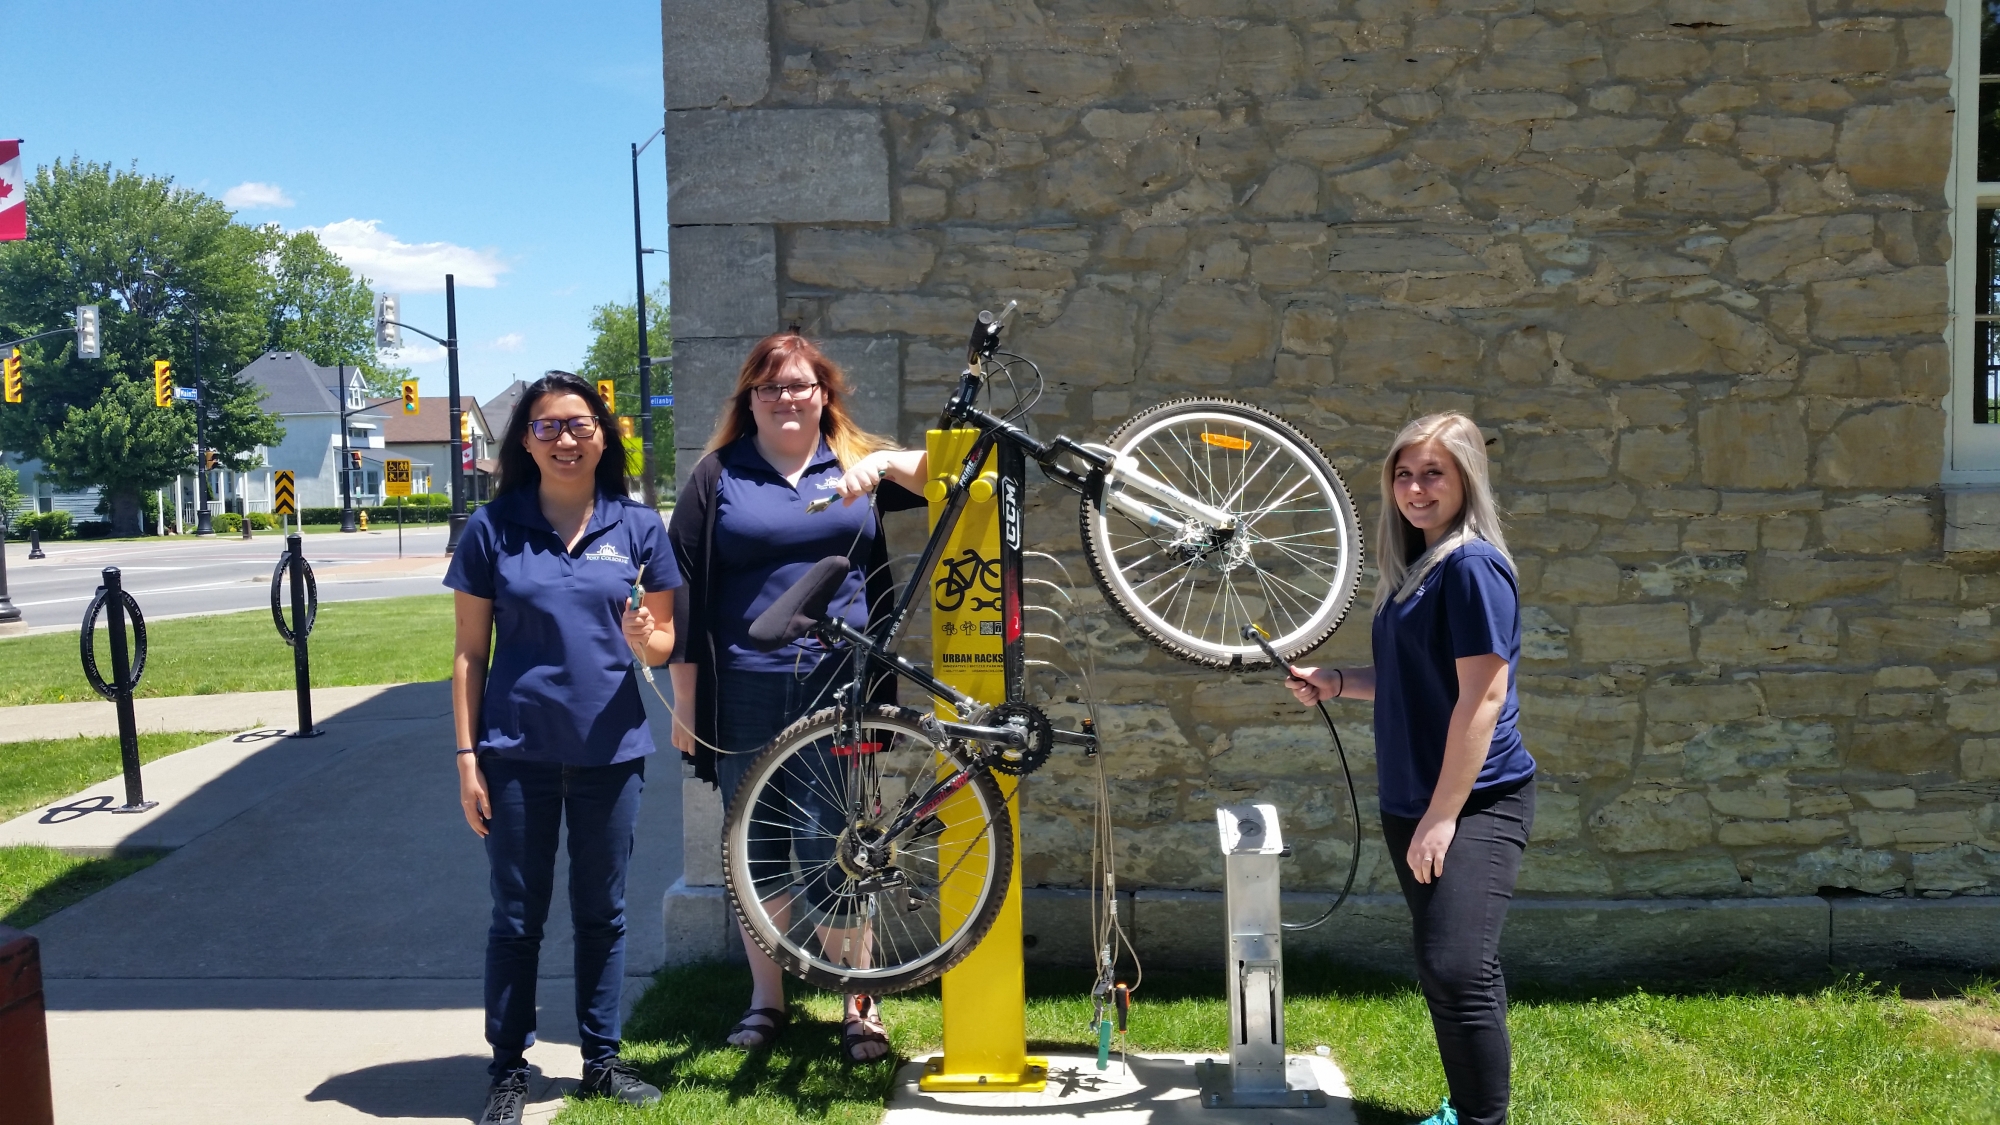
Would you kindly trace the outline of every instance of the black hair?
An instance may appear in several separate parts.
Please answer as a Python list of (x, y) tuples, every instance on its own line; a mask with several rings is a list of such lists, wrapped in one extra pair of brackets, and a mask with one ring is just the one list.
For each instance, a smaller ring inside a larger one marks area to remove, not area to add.
[(574, 394), (586, 400), (604, 438), (604, 452), (594, 471), (597, 491), (617, 498), (626, 496), (624, 440), (616, 418), (595, 388), (571, 372), (552, 370), (528, 385), (514, 409), (498, 452), (500, 477), (497, 494), (501, 495), (539, 487), (541, 476), (539, 467), (525, 445), (534, 409), (541, 398), (553, 395)]

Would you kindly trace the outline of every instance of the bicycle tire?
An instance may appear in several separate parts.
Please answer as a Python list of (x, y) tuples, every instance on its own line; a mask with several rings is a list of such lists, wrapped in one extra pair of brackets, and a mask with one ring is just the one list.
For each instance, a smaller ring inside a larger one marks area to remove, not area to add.
[[(1013, 864), (1014, 830), (1006, 800), (991, 773), (981, 769), (947, 804), (960, 803), (949, 820), (940, 812), (919, 825), (938, 820), (937, 844), (911, 844), (931, 831), (905, 833), (893, 854), (909, 861), (905, 886), (877, 892), (858, 891), (851, 871), (841, 868), (843, 883), (831, 893), (842, 901), (841, 916), (868, 919), (864, 926), (818, 926), (812, 917), (833, 918), (833, 911), (819, 914), (805, 856), (785, 859), (782, 877), (790, 881), (760, 890), (754, 863), (762, 863), (770, 885), (770, 860), (752, 861), (750, 833), (761, 799), (781, 776), (795, 781), (803, 772), (827, 779), (804, 754), (823, 755), (819, 744), (834, 737), (841, 723), (840, 709), (828, 707), (803, 718), (778, 734), (751, 765), (726, 813), (723, 834), (723, 869), (731, 906), (753, 941), (788, 973), (829, 990), (878, 995), (913, 989), (937, 978), (969, 955), (991, 928), (1006, 898)], [(868, 732), (896, 735), (901, 744), (882, 738), (845, 768), (852, 773), (866, 756), (871, 770), (900, 769), (913, 776), (967, 763), (962, 750), (937, 744), (921, 732), (922, 712), (889, 705), (867, 705), (861, 711), (862, 743), (869, 746)], [(949, 853), (942, 838), (953, 831), (965, 843), (950, 871), (982, 877), (969, 902), (953, 913), (963, 919), (945, 934), (945, 896), (922, 890), (925, 853), (940, 867)], [(864, 967), (832, 960), (822, 948), (829, 934), (861, 932)], [(912, 948), (883, 965), (873, 964), (876, 953), (897, 940), (890, 925), (899, 920)], [(936, 918), (927, 910), (896, 899), (894, 892), (909, 887), (930, 897)], [(877, 815), (897, 805), (884, 797), (879, 776), (871, 798)], [(792, 902), (807, 900), (806, 922), (792, 917)], [(785, 895), (784, 919), (776, 918), (768, 903)]]
[[(1114, 430), (1107, 443), (1120, 454), (1134, 456), (1148, 475), (1248, 519), (1220, 546), (1188, 529), (1168, 542), (1130, 516), (1085, 497), (1079, 511), (1085, 555), (1101, 592), (1135, 630), (1171, 655), (1206, 667), (1263, 667), (1270, 661), (1255, 644), (1241, 639), (1241, 626), (1254, 623), (1268, 629), (1273, 648), (1288, 661), (1313, 650), (1334, 633), (1350, 609), (1362, 569), (1363, 545), (1354, 504), (1338, 471), (1315, 443), (1275, 413), (1230, 399), (1195, 397), (1171, 400), (1137, 414)], [(1293, 473), (1323, 507), (1286, 511), (1296, 491), (1278, 494)], [(1282, 454), (1288, 462), (1268, 489), (1257, 480)], [(1190, 629), (1189, 620), (1198, 593), (1209, 602), (1199, 626)], [(1178, 570), (1177, 577), (1149, 600), (1141, 591)], [(1259, 506), (1279, 494), (1276, 505), (1237, 511), (1254, 492)], [(1141, 564), (1158, 557), (1155, 574), (1137, 579)], [(1197, 590), (1204, 574), (1212, 576), (1213, 592)], [(1259, 587), (1247, 593), (1237, 587), (1246, 575)], [(1187, 603), (1176, 621), (1167, 616), (1180, 601)], [(1279, 538), (1267, 532), (1301, 527)], [(1148, 546), (1151, 552), (1131, 557), (1132, 549)], [(1166, 597), (1166, 613), (1155, 607)], [(1123, 551), (1132, 561), (1118, 564)]]

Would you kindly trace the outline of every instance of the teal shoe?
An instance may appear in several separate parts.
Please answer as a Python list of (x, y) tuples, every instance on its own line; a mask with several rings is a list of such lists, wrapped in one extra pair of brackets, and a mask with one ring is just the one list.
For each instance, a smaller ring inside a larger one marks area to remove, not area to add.
[(1458, 1125), (1458, 1118), (1447, 1097), (1441, 1100), (1438, 1112), (1417, 1125)]

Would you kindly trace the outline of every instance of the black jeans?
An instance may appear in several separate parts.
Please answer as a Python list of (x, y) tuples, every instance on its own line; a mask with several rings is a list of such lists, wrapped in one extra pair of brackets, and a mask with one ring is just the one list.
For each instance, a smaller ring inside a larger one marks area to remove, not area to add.
[(1500, 936), (1534, 815), (1535, 783), (1532, 777), (1523, 782), (1475, 791), (1461, 811), (1441, 876), (1427, 884), (1416, 882), (1406, 857), (1419, 821), (1382, 813), (1385, 841), (1412, 916), (1419, 980), (1430, 1010), (1452, 1104), (1462, 1125), (1502, 1125), (1508, 1118), (1511, 1049), (1506, 1025), (1507, 995), (1499, 958)]
[[(834, 844), (843, 828), (845, 813), (831, 784), (845, 772), (832, 753), (831, 740), (823, 740), (814, 750), (800, 755), (763, 790), (749, 830), (748, 863), (759, 898), (790, 889), (802, 890), (808, 903), (820, 915), (839, 908)], [(835, 704), (837, 684), (849, 681), (847, 662), (829, 658), (807, 675), (724, 670), (718, 678), (718, 742), (726, 752), (716, 763), (724, 804), (732, 804), (760, 749), (787, 727), (814, 710)], [(819, 869), (824, 873), (794, 888), (793, 855), (802, 871)]]

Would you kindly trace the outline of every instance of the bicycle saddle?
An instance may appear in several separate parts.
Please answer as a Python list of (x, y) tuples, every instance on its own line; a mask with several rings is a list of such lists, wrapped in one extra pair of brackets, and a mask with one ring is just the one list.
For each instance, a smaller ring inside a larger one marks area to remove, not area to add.
[(828, 606), (844, 581), (850, 568), (849, 560), (845, 555), (824, 557), (754, 620), (747, 631), (751, 646), (761, 651), (774, 651), (801, 639), (825, 618)]

